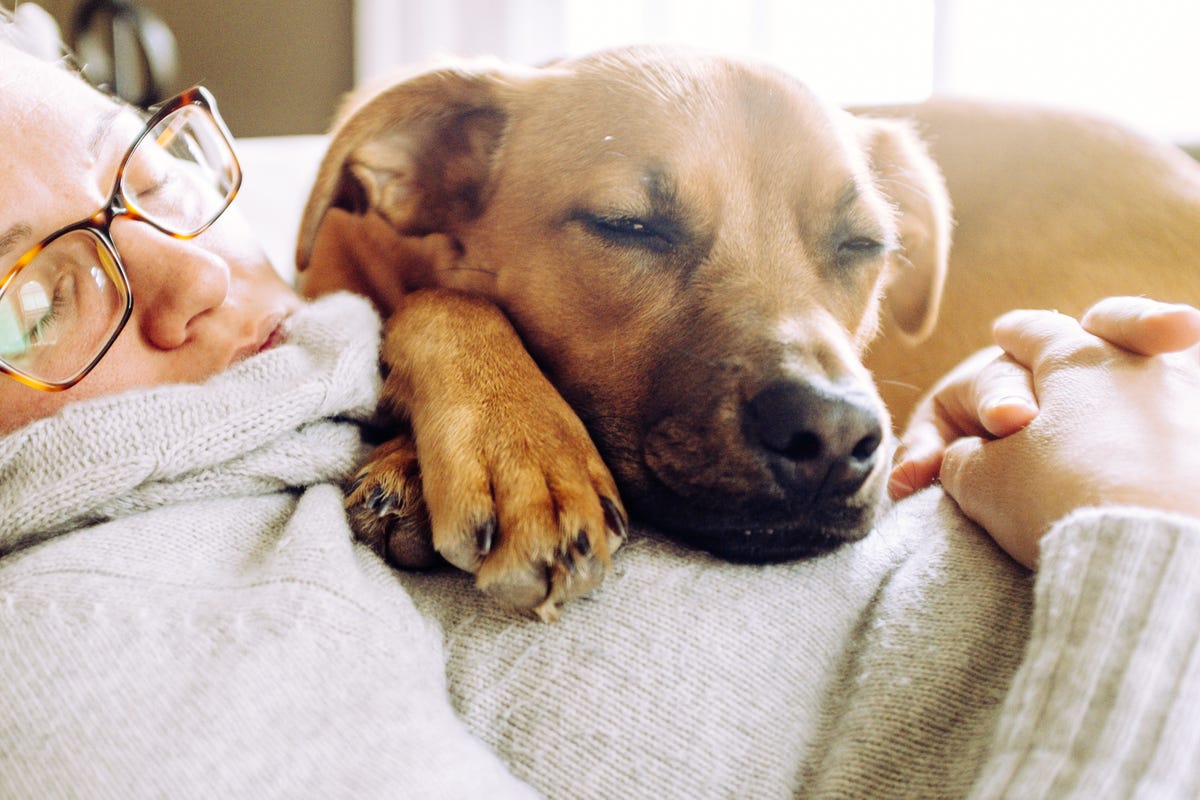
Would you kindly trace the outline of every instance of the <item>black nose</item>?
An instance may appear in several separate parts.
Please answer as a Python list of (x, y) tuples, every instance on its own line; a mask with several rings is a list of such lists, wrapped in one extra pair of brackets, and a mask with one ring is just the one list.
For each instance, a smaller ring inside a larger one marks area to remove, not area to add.
[(821, 386), (799, 381), (780, 381), (767, 386), (746, 404), (744, 422), (747, 442), (766, 456), (780, 485), (788, 491), (815, 494), (851, 494), (861, 486), (874, 467), (883, 437), (883, 425), (880, 414), (864, 392), (829, 384)]

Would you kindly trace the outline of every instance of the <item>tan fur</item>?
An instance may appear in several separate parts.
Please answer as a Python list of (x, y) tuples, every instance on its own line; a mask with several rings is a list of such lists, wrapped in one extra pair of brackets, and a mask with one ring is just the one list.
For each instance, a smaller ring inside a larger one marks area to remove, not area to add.
[[(433, 550), (456, 566), (476, 574), (479, 587), (510, 604), (552, 619), (560, 602), (595, 587), (609, 566), (609, 555), (626, 535), (613, 480), (581, 423), (535, 365), (499, 310), (487, 301), (456, 292), (426, 288), (405, 296), (392, 315), (384, 347), (389, 368), (384, 386), (384, 401), (406, 416), (419, 437), (402, 436), (381, 446), (352, 492), (349, 505), (360, 534), (402, 566), (428, 566), (432, 553), (420, 544), (430, 540)], [(378, 529), (379, 517), (364, 506), (376, 490), (395, 500), (388, 516), (409, 527), (392, 536)]]
[(896, 420), (902, 423), (919, 395), (959, 360), (990, 341), (991, 321), (1012, 308), (1051, 308), (1076, 316), (1102, 296), (1144, 295), (1168, 301), (1200, 303), (1200, 165), (1177, 148), (1099, 118), (1076, 113), (1003, 104), (947, 99), (910, 106), (878, 107), (859, 111), (914, 121), (944, 176), (954, 207), (955, 224), (950, 264), (936, 328), (927, 340), (910, 342), (889, 323), (871, 346), (868, 361)]
[[(388, 401), (401, 421), (398, 437), (367, 464), (348, 502), (361, 534), (403, 564), (427, 561), (433, 550), (467, 570), (499, 601), (551, 617), (557, 605), (598, 583), (626, 525), (615, 486), (638, 517), (729, 558), (762, 561), (820, 552), (869, 531), (887, 468), (889, 420), (861, 357), (883, 323), (886, 337), (871, 344), (872, 363), (899, 415), (958, 353), (986, 343), (986, 320), (1033, 283), (1026, 305), (1064, 305), (1071, 287), (1025, 271), (1024, 260), (1040, 252), (1036, 226), (988, 228), (994, 209), (968, 193), (1006, 194), (1011, 172), (972, 179), (985, 140), (962, 113), (943, 133), (937, 116), (916, 115), (949, 176), (960, 236), (946, 280), (952, 217), (942, 175), (900, 108), (855, 115), (825, 105), (803, 85), (768, 68), (687, 53), (644, 48), (598, 55), (537, 70), (471, 65), (422, 73), (352, 101), (333, 138), (305, 212), (298, 249), (303, 287), (311, 295), (343, 286), (365, 292), (391, 317), (384, 355)], [(1002, 245), (1004, 262), (989, 262), (986, 287), (963, 291), (956, 270)], [(1023, 211), (1051, 226), (1055, 214), (1027, 210), (1039, 202), (1036, 184), (1024, 188)]]

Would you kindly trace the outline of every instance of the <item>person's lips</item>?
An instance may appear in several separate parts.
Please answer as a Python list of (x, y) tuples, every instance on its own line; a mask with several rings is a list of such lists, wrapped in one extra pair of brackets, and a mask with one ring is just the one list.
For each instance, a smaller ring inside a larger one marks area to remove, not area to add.
[(262, 352), (272, 348), (282, 343), (286, 338), (285, 333), (284, 318), (281, 316), (274, 319), (274, 324), (270, 326), (270, 330), (262, 340), (256, 352)]
[(284, 342), (286, 338), (286, 331), (285, 327), (286, 315), (278, 314), (269, 317), (260, 324), (257, 335), (251, 343), (239, 349), (235, 356), (234, 363), (270, 349)]

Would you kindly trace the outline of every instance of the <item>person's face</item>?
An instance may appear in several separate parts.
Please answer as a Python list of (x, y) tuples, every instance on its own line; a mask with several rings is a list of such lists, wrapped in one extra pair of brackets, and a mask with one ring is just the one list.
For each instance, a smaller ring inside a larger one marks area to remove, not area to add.
[[(78, 384), (62, 392), (43, 392), (0, 374), (0, 435), (51, 414), (70, 402), (131, 388), (178, 382), (200, 382), (276, 341), (278, 327), (302, 302), (271, 266), (234, 203), (209, 230), (191, 240), (178, 240), (142, 222), (122, 217), (112, 222), (111, 235), (126, 269), (133, 298), (133, 311), (128, 323), (102, 361)], [(63, 226), (90, 215), (103, 205), (113, 186), (120, 161), (144, 124), (137, 114), (96, 92), (70, 73), (0, 45), (0, 189), (0, 275), (26, 251)]]

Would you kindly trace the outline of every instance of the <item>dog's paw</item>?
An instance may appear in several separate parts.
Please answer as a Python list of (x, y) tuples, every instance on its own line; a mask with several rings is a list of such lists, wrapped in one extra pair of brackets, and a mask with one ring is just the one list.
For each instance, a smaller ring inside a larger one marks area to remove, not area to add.
[(420, 460), (412, 437), (405, 433), (374, 450), (355, 478), (346, 496), (346, 510), (357, 536), (392, 563), (403, 568), (429, 568), (441, 559), (476, 575), (477, 586), (501, 604), (549, 621), (556, 618), (560, 604), (591, 591), (601, 582), (610, 565), (610, 556), (628, 536), (628, 524), (612, 478), (580, 424), (576, 431), (570, 419), (549, 426), (543, 416), (538, 427), (545, 435), (534, 442), (519, 429), (500, 434), (506, 426), (479, 426), (471, 436), (460, 428), (441, 436), (427, 436)]
[(422, 525), (428, 525), (432, 550), (455, 566), (474, 574), (479, 588), (504, 605), (552, 620), (562, 602), (588, 592), (601, 582), (610, 565), (610, 556), (627, 536), (627, 523), (614, 480), (580, 418), (545, 376), (500, 308), (484, 298), (435, 288), (408, 294), (390, 317), (381, 354), (385, 374), (381, 405), (392, 416), (408, 420), (412, 438), (385, 445), (372, 456), (351, 495), (352, 513), (361, 536), (399, 563), (419, 561), (430, 553), (414, 544)]
[(556, 618), (560, 604), (595, 589), (610, 567), (610, 557), (628, 535), (628, 526), (615, 484), (579, 419), (556, 397), (560, 407), (541, 406), (536, 412), (525, 405), (518, 414), (504, 418), (459, 419), (418, 440), (425, 500), (429, 509), (434, 549), (453, 565), (475, 574), (478, 587), (503, 605), (529, 612), (546, 621)]
[(374, 450), (355, 477), (346, 494), (345, 505), (351, 526), (358, 538), (391, 563), (404, 568), (423, 569), (432, 567), (441, 561), (432, 544), (429, 517), (422, 493), (419, 464), (415, 445), (410, 434), (403, 433)]

